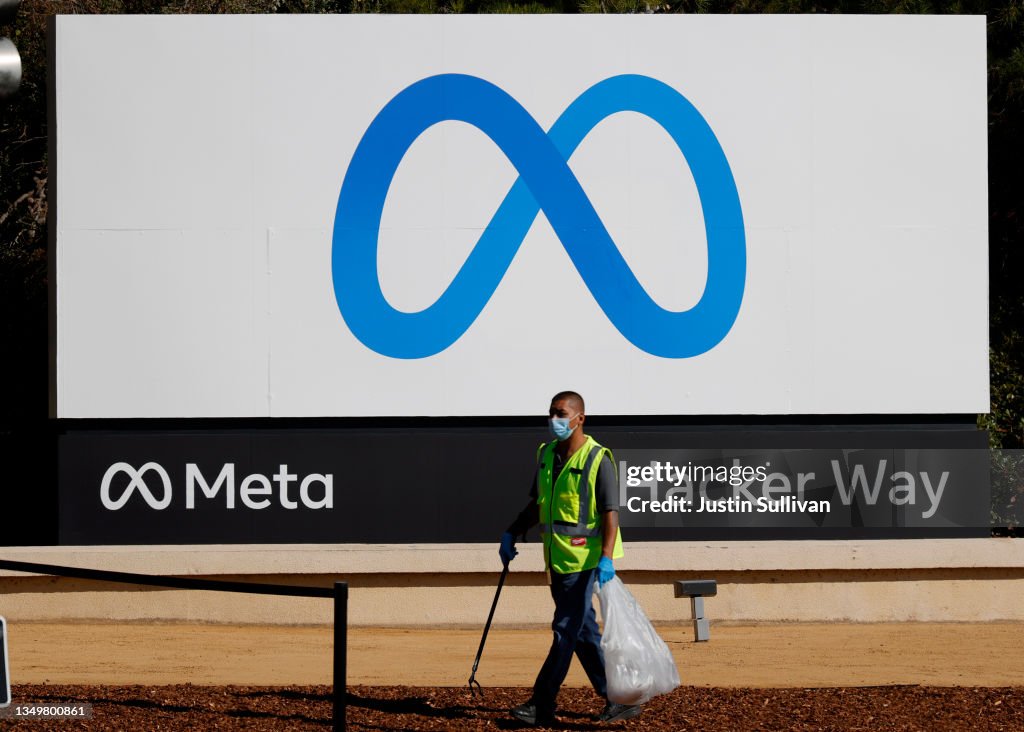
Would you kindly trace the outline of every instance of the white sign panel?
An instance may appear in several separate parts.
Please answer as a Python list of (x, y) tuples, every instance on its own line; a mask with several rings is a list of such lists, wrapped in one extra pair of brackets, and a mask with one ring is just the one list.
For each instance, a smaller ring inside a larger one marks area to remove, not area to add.
[(601, 414), (973, 413), (988, 410), (986, 56), (984, 17), (658, 16), (496, 16), (140, 17), (59, 17), (56, 26), (57, 266), (56, 415), (69, 418), (536, 414), (559, 389), (575, 389)]

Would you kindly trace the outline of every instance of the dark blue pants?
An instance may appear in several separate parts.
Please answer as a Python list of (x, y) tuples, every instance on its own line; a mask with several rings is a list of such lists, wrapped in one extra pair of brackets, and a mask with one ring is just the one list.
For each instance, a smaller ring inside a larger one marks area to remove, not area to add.
[(551, 594), (555, 604), (554, 618), (552, 623), (553, 641), (546, 659), (535, 682), (532, 700), (539, 710), (554, 712), (557, 695), (567, 673), (574, 653), (578, 657), (587, 676), (599, 696), (606, 698), (606, 680), (603, 654), (600, 647), (601, 636), (592, 604), (592, 594), (597, 572), (596, 568), (577, 573), (563, 574), (551, 571)]

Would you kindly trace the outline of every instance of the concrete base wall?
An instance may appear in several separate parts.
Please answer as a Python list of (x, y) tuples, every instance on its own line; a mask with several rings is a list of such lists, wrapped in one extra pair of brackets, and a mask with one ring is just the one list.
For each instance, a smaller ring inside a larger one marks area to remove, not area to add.
[[(654, 622), (676, 623), (689, 621), (689, 602), (673, 598), (673, 581), (702, 578), (718, 580), (719, 594), (705, 603), (711, 622), (794, 621), (1024, 621), (1024, 606), (1017, 600), (1024, 592), (1024, 541), (1012, 539), (957, 540), (635, 543), (626, 546), (627, 556), (615, 564), (620, 575)], [(329, 587), (337, 579), (350, 583), (350, 624), (369, 626), (482, 626), (501, 570), (495, 544), (401, 546), (328, 545), (0, 548), (0, 559), (152, 574)], [(197, 621), (231, 623), (330, 624), (333, 612), (329, 600), (148, 588), (0, 571), (0, 615), (19, 622), (38, 620)], [(521, 546), (493, 622), (506, 626), (546, 625), (552, 612), (538, 544)]]

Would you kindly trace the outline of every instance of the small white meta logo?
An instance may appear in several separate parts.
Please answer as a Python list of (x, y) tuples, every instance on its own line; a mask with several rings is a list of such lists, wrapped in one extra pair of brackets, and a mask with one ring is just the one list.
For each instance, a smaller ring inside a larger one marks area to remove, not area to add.
[[(302, 478), (297, 474), (288, 472), (287, 464), (280, 465), (277, 473), (270, 477), (257, 473), (246, 476), (241, 480), (236, 491), (235, 463), (225, 463), (213, 481), (208, 480), (194, 462), (185, 465), (185, 509), (196, 509), (197, 492), (206, 499), (213, 499), (222, 493), (226, 509), (236, 509), (236, 494), (245, 507), (256, 510), (270, 507), (275, 490), (272, 483), (276, 483), (277, 502), (284, 509), (296, 509), (302, 506), (309, 509), (333, 509), (333, 474), (312, 473)], [(166, 470), (156, 462), (148, 462), (137, 470), (128, 463), (118, 462), (110, 466), (103, 477), (100, 489), (101, 502), (106, 509), (113, 511), (120, 510), (137, 490), (151, 509), (165, 510), (173, 500), (171, 480)], [(121, 473), (127, 474), (130, 482), (117, 500), (111, 500), (111, 482)], [(158, 475), (163, 485), (162, 497), (159, 501), (145, 481), (145, 475), (151, 471)], [(297, 491), (291, 491), (292, 484), (297, 484)]]
[[(100, 491), (101, 501), (104, 507), (112, 511), (121, 509), (132, 495), (133, 491), (137, 490), (142, 497), (153, 510), (162, 510), (168, 507), (172, 498), (172, 493), (170, 477), (162, 466), (154, 462), (145, 463), (142, 467), (137, 470), (128, 463), (118, 462), (110, 466), (102, 478)], [(119, 499), (111, 501), (110, 490), (112, 479), (121, 472), (129, 476), (130, 481)], [(156, 472), (162, 482), (163, 490), (163, 497), (158, 501), (146, 483), (144, 477), (150, 471)]]

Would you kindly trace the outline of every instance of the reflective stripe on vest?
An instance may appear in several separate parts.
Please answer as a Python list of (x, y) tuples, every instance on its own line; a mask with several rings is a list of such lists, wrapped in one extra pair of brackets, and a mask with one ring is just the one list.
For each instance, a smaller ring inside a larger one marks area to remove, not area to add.
[[(587, 527), (591, 501), (596, 500), (595, 495), (596, 489), (589, 477), (595, 460), (599, 459), (604, 449), (602, 446), (595, 444), (589, 452), (582, 468), (581, 479), (582, 486), (579, 492), (579, 509), (576, 523), (553, 520), (548, 525), (541, 524), (542, 533), (546, 529), (551, 533), (564, 536), (575, 537), (592, 537), (601, 535), (601, 529), (600, 525), (591, 528)], [(552, 470), (551, 482), (553, 486), (557, 481)], [(552, 515), (552, 506), (548, 505), (548, 511), (549, 519)]]

